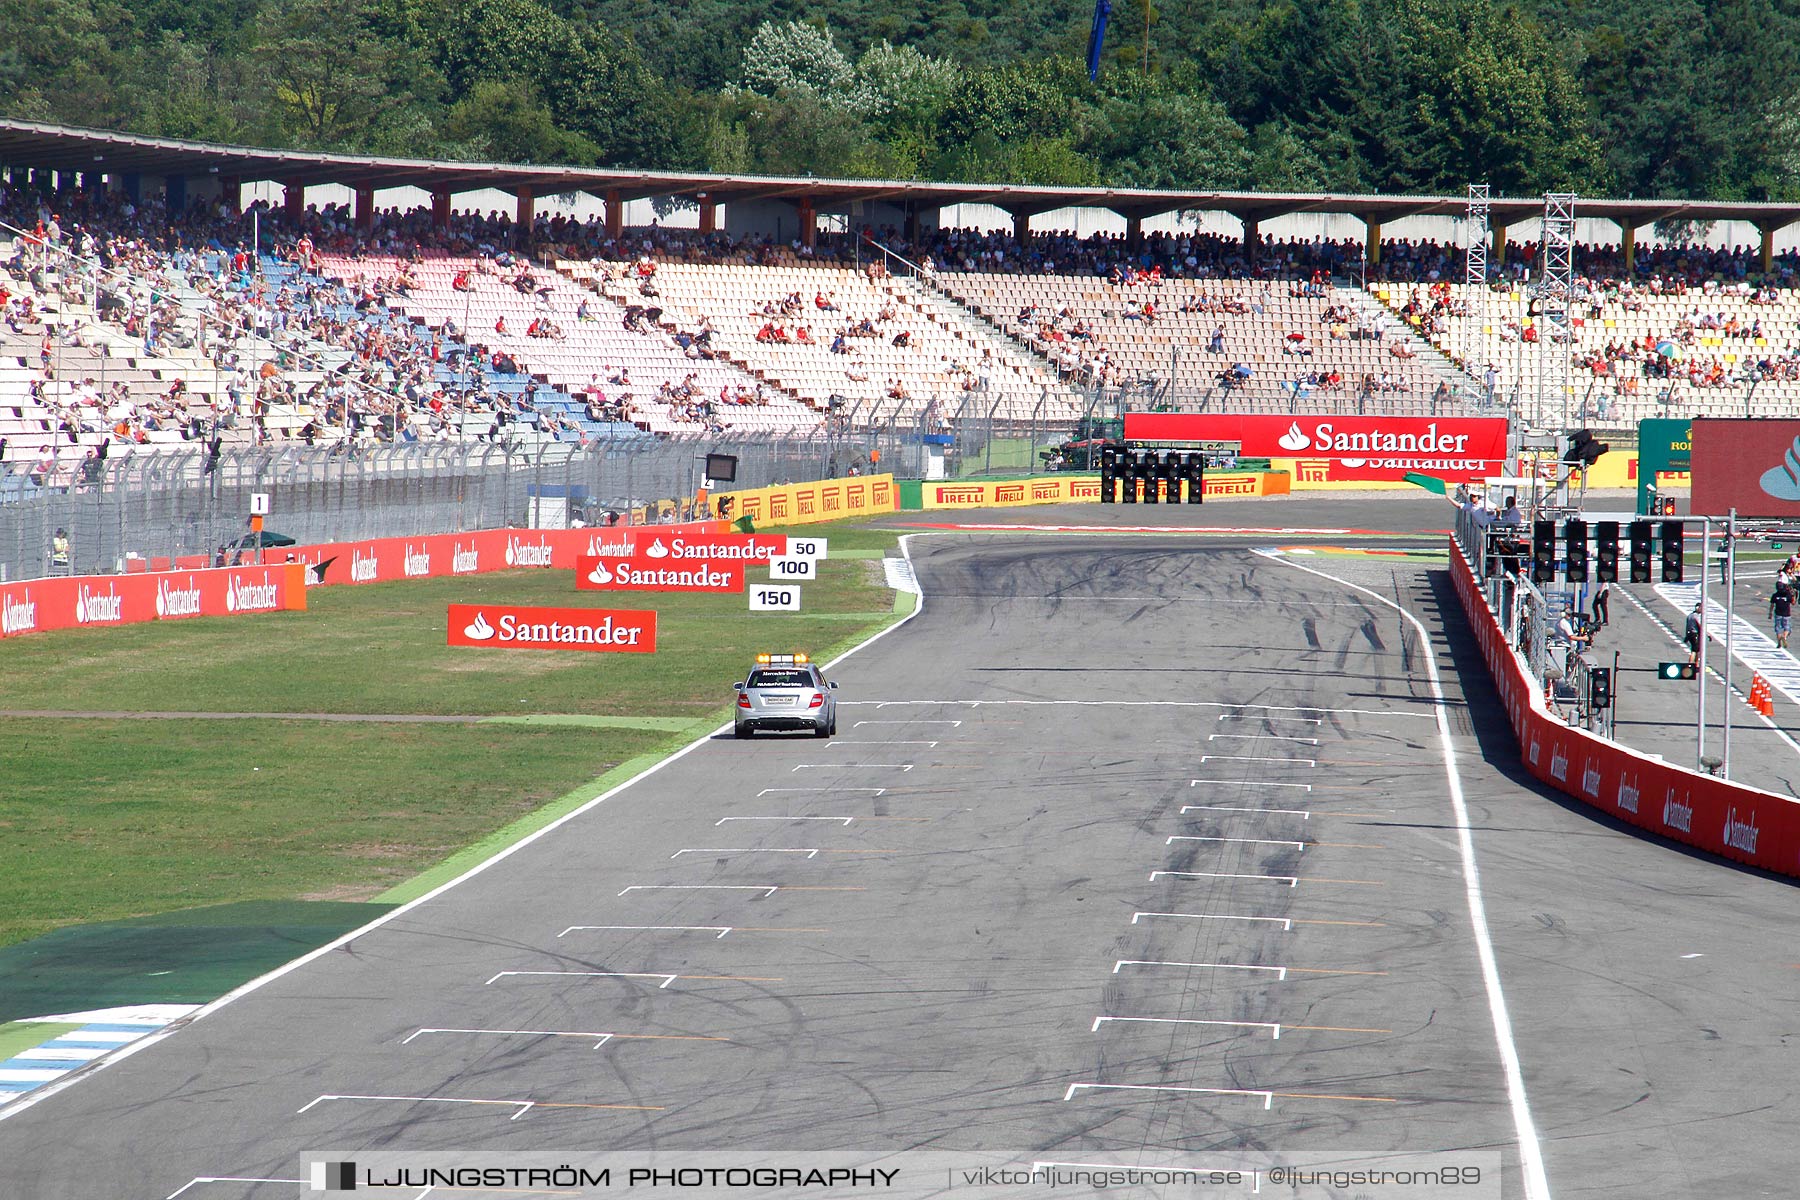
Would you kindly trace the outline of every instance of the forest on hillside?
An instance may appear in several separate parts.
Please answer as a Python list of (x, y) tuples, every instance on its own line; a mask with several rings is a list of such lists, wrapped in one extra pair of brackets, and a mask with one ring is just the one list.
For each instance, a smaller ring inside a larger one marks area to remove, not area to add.
[(1506, 195), (1565, 188), (1589, 195), (1795, 200), (1800, 186), (1800, 3), (1777, 0), (1275, 0), (1115, 0), (1100, 77), (1090, 82), (1084, 60), (1093, 10), (1088, 0), (841, 0), (821, 6), (786, 0), (67, 0), (0, 0), (0, 115), (234, 143), (450, 158), (835, 176), (1158, 187), (1450, 192), (1484, 179)]

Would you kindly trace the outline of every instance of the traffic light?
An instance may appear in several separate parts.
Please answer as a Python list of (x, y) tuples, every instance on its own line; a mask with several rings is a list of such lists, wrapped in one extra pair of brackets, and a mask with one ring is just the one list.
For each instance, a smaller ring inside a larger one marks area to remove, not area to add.
[(1697, 668), (1694, 664), (1683, 662), (1661, 662), (1658, 666), (1658, 679), (1663, 680), (1691, 680), (1697, 678)]
[(1599, 521), (1595, 526), (1597, 555), (1596, 576), (1599, 581), (1608, 583), (1617, 582), (1619, 559), (1619, 523), (1615, 521)]
[(1661, 581), (1667, 583), (1679, 583), (1684, 581), (1684, 522), (1676, 520), (1661, 522)]
[(1629, 574), (1632, 583), (1649, 583), (1652, 577), (1651, 566), (1654, 529), (1651, 522), (1644, 520), (1634, 520), (1629, 527), (1630, 549)]
[(1199, 452), (1188, 452), (1185, 456), (1183, 470), (1187, 483), (1187, 501), (1190, 505), (1203, 503), (1206, 456)]
[(1555, 576), (1555, 525), (1553, 521), (1539, 520), (1534, 522), (1531, 577), (1534, 583), (1553, 583)]
[(1139, 484), (1141, 477), (1139, 458), (1136, 452), (1123, 447), (1119, 450), (1120, 480), (1123, 491), (1122, 501), (1127, 504), (1137, 504), (1139, 497)]
[(1179, 503), (1181, 498), (1181, 455), (1176, 452), (1163, 452), (1156, 455), (1158, 460), (1157, 471), (1158, 477), (1165, 487), (1165, 498), (1168, 503)]
[(1588, 523), (1580, 518), (1570, 518), (1565, 524), (1565, 540), (1566, 577), (1569, 582), (1582, 583), (1587, 582), (1589, 570)]
[(1120, 472), (1119, 456), (1124, 448), (1108, 444), (1101, 447), (1100, 454), (1100, 471), (1101, 503), (1117, 503)]
[(1145, 504), (1156, 504), (1160, 502), (1160, 454), (1154, 450), (1140, 450), (1137, 455), (1137, 473), (1143, 483), (1144, 490), (1142, 499)]
[(1592, 710), (1597, 711), (1610, 708), (1613, 702), (1612, 673), (1611, 668), (1595, 668), (1588, 673), (1589, 687), (1589, 705)]

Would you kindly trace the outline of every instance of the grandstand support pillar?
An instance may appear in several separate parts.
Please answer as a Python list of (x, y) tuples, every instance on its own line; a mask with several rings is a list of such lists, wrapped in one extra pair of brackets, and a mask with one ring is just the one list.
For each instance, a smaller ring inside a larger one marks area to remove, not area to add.
[(222, 176), (220, 180), (221, 193), (220, 197), (221, 203), (229, 207), (230, 211), (242, 213), (241, 199), (242, 195), (240, 178), (236, 176)]
[(1761, 271), (1766, 274), (1772, 270), (1774, 254), (1774, 241), (1776, 226), (1768, 224), (1759, 224), (1761, 235), (1760, 257)]
[(798, 202), (797, 207), (799, 227), (799, 239), (803, 247), (811, 248), (816, 245), (817, 229), (817, 218), (813, 197), (804, 195)]
[(1506, 261), (1506, 250), (1508, 225), (1497, 223), (1493, 226), (1492, 235), (1492, 261), (1498, 266), (1504, 266)]
[(904, 224), (904, 237), (909, 245), (916, 245), (919, 239), (920, 231), (920, 225), (918, 209), (916, 203), (907, 203)]
[(604, 196), (604, 223), (608, 239), (617, 239), (622, 235), (624, 203), (618, 188), (612, 188), (607, 190)]
[(1628, 276), (1634, 271), (1637, 227), (1633, 226), (1628, 226), (1621, 222), (1621, 249), (1625, 270)]
[(283, 186), (283, 206), (286, 217), (292, 222), (298, 222), (305, 212), (305, 185), (300, 183), (288, 183)]
[(135, 205), (142, 204), (142, 186), (141, 175), (137, 172), (124, 172), (121, 181), (122, 189), (128, 199)]
[(185, 175), (171, 174), (165, 177), (164, 201), (170, 220), (173, 221), (181, 211), (185, 209), (187, 204), (187, 179)]
[(1381, 259), (1381, 241), (1382, 227), (1379, 221), (1364, 217), (1365, 229), (1365, 255), (1367, 263), (1371, 266), (1379, 266)]
[(1248, 216), (1241, 217), (1243, 225), (1243, 244), (1246, 260), (1253, 264), (1259, 261), (1261, 256), (1259, 221), (1255, 218)]
[(1141, 249), (1143, 244), (1142, 217), (1129, 214), (1126, 218), (1126, 242), (1128, 249), (1135, 251)]
[(697, 195), (699, 213), (698, 220), (699, 233), (710, 234), (717, 231), (717, 203), (708, 193), (702, 192)]
[(535, 211), (535, 197), (532, 188), (520, 188), (515, 194), (516, 199), (515, 214), (515, 231), (522, 242), (529, 242), (534, 221)]
[(372, 231), (374, 224), (374, 190), (372, 186), (363, 185), (354, 188), (355, 202), (355, 226), (357, 230), (366, 233)]
[(1014, 241), (1021, 247), (1028, 244), (1031, 236), (1030, 229), (1030, 223), (1031, 213), (1027, 211), (1013, 211)]
[(432, 191), (431, 196), (431, 216), (432, 228), (441, 233), (447, 232), (450, 226), (451, 208), (451, 194), (447, 191)]

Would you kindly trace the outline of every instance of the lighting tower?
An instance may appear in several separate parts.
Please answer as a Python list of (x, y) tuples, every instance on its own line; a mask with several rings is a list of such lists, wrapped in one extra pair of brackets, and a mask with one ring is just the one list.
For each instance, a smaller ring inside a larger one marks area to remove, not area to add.
[(1576, 193), (1546, 193), (1542, 224), (1540, 277), (1536, 288), (1538, 344), (1537, 420), (1547, 420), (1546, 390), (1554, 385), (1561, 408), (1561, 427), (1568, 428), (1573, 344), (1571, 319)]

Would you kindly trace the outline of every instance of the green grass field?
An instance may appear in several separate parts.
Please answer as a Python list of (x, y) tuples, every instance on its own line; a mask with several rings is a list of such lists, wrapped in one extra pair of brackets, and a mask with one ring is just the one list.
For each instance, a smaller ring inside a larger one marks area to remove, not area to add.
[[(455, 716), (456, 722), (0, 717), (0, 947), (61, 928), (239, 901), (365, 901), (628, 760), (674, 747), (725, 714), (729, 688), (758, 650), (826, 651), (859, 640), (894, 614), (876, 557), (897, 540), (891, 532), (818, 526), (833, 548), (866, 556), (822, 563), (820, 580), (803, 585), (804, 613), (749, 614), (744, 596), (576, 593), (569, 571), (517, 571), (470, 577), (312, 590), (307, 613), (160, 623), (103, 631), (62, 631), (0, 642), (6, 710)], [(447, 604), (481, 602), (656, 609), (659, 651), (652, 655), (464, 649), (444, 645)], [(518, 720), (528, 716), (588, 718), (578, 724)]]

